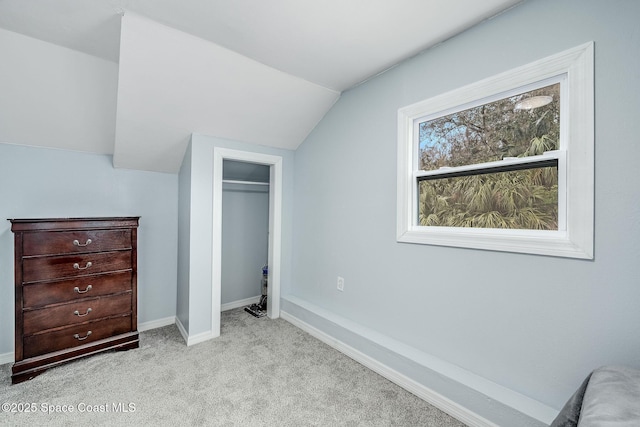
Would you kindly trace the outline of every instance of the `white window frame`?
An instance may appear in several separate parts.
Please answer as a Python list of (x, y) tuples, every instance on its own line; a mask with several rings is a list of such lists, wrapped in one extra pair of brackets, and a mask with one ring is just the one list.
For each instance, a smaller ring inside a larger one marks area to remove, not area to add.
[[(398, 110), (397, 221), (397, 242), (459, 247), (586, 259), (593, 259), (594, 205), (594, 53), (593, 41), (585, 44), (466, 86), (402, 108)], [(529, 85), (539, 86), (542, 81), (564, 78), (561, 85), (561, 121), (560, 149), (540, 156), (459, 167), (440, 171), (418, 171), (417, 122), (429, 116), (435, 117), (485, 103), (489, 99)], [(558, 159), (559, 191), (558, 230), (518, 230), (453, 227), (429, 227), (417, 225), (418, 209), (417, 177), (427, 174), (443, 174), (459, 169), (479, 168), (505, 165), (510, 162), (532, 163), (541, 160), (545, 155)]]

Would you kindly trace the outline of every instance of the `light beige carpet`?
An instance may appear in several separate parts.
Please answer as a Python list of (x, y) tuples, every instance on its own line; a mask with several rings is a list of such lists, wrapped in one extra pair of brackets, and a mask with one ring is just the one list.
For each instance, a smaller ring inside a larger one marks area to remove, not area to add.
[(221, 337), (187, 348), (175, 325), (141, 333), (139, 349), (103, 354), (58, 367), (24, 383), (10, 386), (10, 364), (0, 366), (0, 403), (16, 403), (12, 408), (23, 412), (6, 412), (7, 404), (0, 415), (0, 424), (22, 426), (141, 425), (279, 426), (459, 426), (463, 424), (283, 320), (257, 319), (240, 309), (222, 313)]

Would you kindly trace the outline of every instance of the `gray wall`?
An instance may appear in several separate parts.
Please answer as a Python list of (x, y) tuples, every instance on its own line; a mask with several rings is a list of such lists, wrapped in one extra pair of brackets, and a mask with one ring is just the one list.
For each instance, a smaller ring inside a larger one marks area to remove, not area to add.
[(269, 195), (267, 186), (232, 184), (225, 184), (223, 188), (222, 205), (222, 257), (221, 286), (221, 303), (225, 304), (261, 295), (261, 267), (267, 262), (268, 248)]
[[(636, 166), (640, 155), (637, 124), (640, 110), (639, 2), (632, 0), (609, 2), (597, 0), (530, 0), (449, 40), (345, 93), (295, 153), (293, 296), (332, 317), (364, 326), (384, 338), (407, 346), (417, 353), (446, 363), (558, 410), (591, 370), (603, 364), (625, 364), (640, 368), (640, 189)], [(396, 243), (396, 117), (399, 108), (590, 41), (595, 41), (596, 131), (595, 166), (595, 257), (594, 261)], [(345, 292), (336, 292), (336, 276), (345, 277)], [(405, 374), (418, 380), (420, 371), (408, 369)], [(346, 338), (357, 347), (356, 338)]]
[(189, 262), (190, 258), (190, 243), (191, 239), (190, 232), (191, 198), (190, 187), (191, 189), (191, 157), (192, 153), (191, 144), (189, 144), (186, 150), (178, 177), (179, 182), (178, 193), (178, 252), (177, 293), (176, 316), (180, 324), (189, 332), (189, 292), (190, 270)]
[(111, 156), (87, 154), (69, 151), (0, 144), (0, 241), (0, 294), (5, 295), (0, 301), (0, 355), (13, 352), (14, 342), (13, 258), (13, 235), (7, 218), (69, 217), (100, 216), (141, 216), (138, 236), (138, 324), (175, 316), (176, 308), (177, 211), (178, 175), (113, 169)]
[[(212, 288), (212, 247), (213, 207), (213, 150), (218, 147), (279, 156), (283, 157), (282, 221), (281, 296), (289, 293), (291, 289), (293, 215), (293, 151), (274, 148), (203, 135), (193, 134), (189, 148), (181, 168), (188, 168), (188, 172), (180, 172), (180, 213), (189, 214), (189, 229), (184, 231), (190, 250), (186, 252), (179, 251), (178, 258), (179, 272), (178, 295), (188, 295), (188, 331), (189, 337), (207, 336), (212, 330)], [(181, 224), (186, 218), (180, 217)], [(188, 174), (189, 184), (186, 184)], [(184, 305), (179, 302), (178, 307)]]

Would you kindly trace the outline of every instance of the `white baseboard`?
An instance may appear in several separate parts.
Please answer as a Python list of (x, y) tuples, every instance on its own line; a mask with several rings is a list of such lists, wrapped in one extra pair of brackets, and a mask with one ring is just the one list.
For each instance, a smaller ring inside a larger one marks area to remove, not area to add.
[(13, 352), (9, 352), (9, 353), (0, 354), (0, 365), (1, 365), (14, 362), (14, 354)]
[(187, 346), (191, 346), (202, 342), (207, 341), (216, 337), (212, 331), (208, 331), (198, 334), (191, 336), (189, 335), (177, 316), (176, 318), (176, 324)]
[(186, 344), (187, 342), (188, 344), (188, 334), (185, 328), (178, 317), (176, 315), (176, 322), (175, 322)]
[[(519, 417), (518, 413), (530, 418), (532, 422), (547, 425), (554, 419), (558, 411), (536, 400), (500, 385), (478, 375), (421, 351), (415, 348), (384, 335), (295, 296), (289, 295), (282, 298), (286, 305), (281, 315), (294, 319), (322, 334), (318, 338), (406, 389), (430, 402), (432, 390), (423, 386), (424, 382), (418, 383), (413, 379), (380, 362), (376, 358), (364, 353), (333, 337), (331, 333), (319, 329), (304, 320), (316, 318), (347, 334), (352, 335), (401, 358), (409, 361), (418, 367), (422, 367), (463, 387), (486, 397), (488, 402), (494, 402), (512, 410), (515, 417)], [(464, 419), (448, 410), (446, 406), (440, 407), (436, 396), (432, 404), (469, 425), (489, 425), (481, 421), (496, 409), (489, 404), (481, 411), (482, 415), (471, 412), (471, 420)], [(458, 408), (462, 408), (463, 414), (470, 410), (454, 402)], [(291, 305), (291, 311), (285, 313), (287, 303)], [(508, 412), (499, 413), (504, 416), (511, 417)], [(477, 423), (473, 422), (474, 417), (480, 419)], [(298, 313), (292, 316), (291, 312)], [(313, 335), (313, 331), (308, 332)]]
[(323, 332), (290, 314), (282, 310), (280, 314), (282, 318), (327, 344), (349, 357), (422, 399), (439, 409), (471, 427), (498, 427), (497, 425), (447, 398), (385, 365), (363, 353)]
[(207, 331), (191, 336), (189, 336), (187, 340), (187, 346), (191, 346), (196, 344), (210, 340), (216, 337), (213, 333), (212, 331)]
[(167, 326), (172, 325), (176, 323), (176, 316), (170, 316), (168, 317), (138, 324), (138, 331), (141, 332), (149, 330)]
[(254, 296), (256, 297), (252, 297), (227, 303), (221, 305), (221, 311), (225, 311), (237, 308), (242, 307), (256, 303), (259, 303), (260, 301), (261, 296)]

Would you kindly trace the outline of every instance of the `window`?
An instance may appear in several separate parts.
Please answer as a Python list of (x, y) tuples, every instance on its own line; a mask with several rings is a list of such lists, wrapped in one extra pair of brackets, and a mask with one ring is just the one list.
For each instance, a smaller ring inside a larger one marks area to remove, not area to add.
[(593, 253), (593, 44), (590, 43), (465, 87), (400, 109), (398, 115), (398, 241), (592, 259)]

